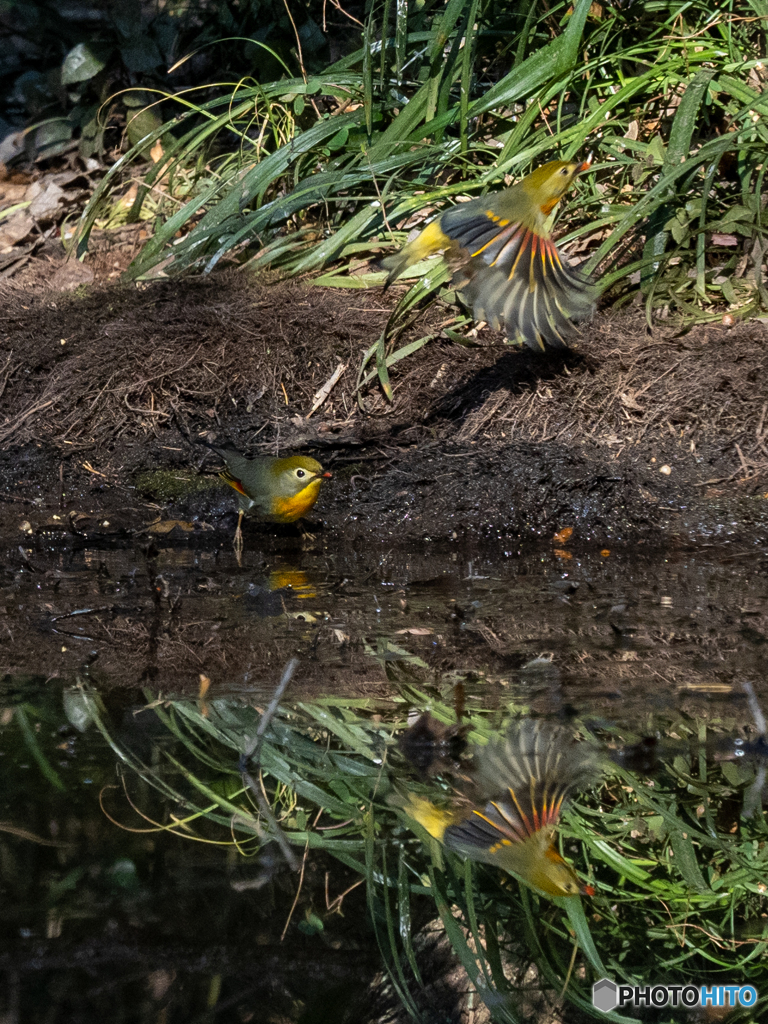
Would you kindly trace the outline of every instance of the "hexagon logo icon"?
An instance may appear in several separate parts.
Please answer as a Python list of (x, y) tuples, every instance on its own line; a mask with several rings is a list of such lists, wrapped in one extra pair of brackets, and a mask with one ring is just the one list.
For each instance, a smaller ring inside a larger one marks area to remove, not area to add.
[(603, 1012), (607, 1013), (616, 1008), (618, 1004), (618, 989), (616, 984), (609, 979), (604, 978), (593, 984), (593, 1006)]

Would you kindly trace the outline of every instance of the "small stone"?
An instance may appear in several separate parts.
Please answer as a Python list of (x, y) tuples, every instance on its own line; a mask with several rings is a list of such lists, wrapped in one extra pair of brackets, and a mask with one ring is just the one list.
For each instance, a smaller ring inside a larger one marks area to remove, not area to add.
[(659, 472), (665, 475), (669, 476), (672, 472), (672, 468), (666, 464), (660, 467)]

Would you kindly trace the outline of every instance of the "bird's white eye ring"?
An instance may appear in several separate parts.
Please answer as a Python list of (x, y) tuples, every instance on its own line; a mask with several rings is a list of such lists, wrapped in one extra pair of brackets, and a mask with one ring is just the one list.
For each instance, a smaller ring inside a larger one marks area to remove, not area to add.
[(298, 479), (303, 479), (306, 474), (304, 470), (300, 468), (296, 470), (295, 474)]

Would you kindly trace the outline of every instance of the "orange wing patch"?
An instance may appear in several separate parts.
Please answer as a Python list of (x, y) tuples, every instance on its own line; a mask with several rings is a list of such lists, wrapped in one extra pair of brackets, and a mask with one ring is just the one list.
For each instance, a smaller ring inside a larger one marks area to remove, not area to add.
[(563, 197), (559, 196), (550, 199), (540, 206), (542, 213), (546, 216), (552, 213), (554, 209), (558, 204)]
[(229, 473), (226, 469), (219, 474), (219, 477), (223, 480), (236, 491), (247, 498), (250, 498), (240, 481)]

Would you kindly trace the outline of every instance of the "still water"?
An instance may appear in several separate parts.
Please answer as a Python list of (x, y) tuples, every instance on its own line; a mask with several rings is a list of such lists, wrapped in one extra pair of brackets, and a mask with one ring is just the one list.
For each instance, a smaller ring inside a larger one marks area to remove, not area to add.
[[(485, 1021), (609, 1019), (591, 1006), (592, 984), (602, 976), (634, 983), (751, 983), (763, 1002), (741, 1019), (758, 1019), (768, 997), (768, 920), (763, 721), (767, 712), (768, 554), (760, 550), (598, 551), (570, 547), (362, 549), (289, 539), (247, 550), (240, 566), (229, 550), (146, 544), (122, 548), (11, 548), (7, 553), (0, 608), (2, 809), (0, 813), (0, 1012), (2, 1021)], [(476, 750), (523, 717), (556, 724), (591, 749), (602, 766), (582, 791), (570, 793), (555, 843), (593, 895), (554, 900), (497, 868), (456, 857), (403, 814), (404, 794), (416, 791), (451, 804)], [(434, 727), (425, 758), (409, 756), (401, 736), (427, 710)], [(691, 1010), (624, 1010), (624, 1019), (691, 1020)], [(299, 660), (273, 718), (263, 719), (286, 664)]]

